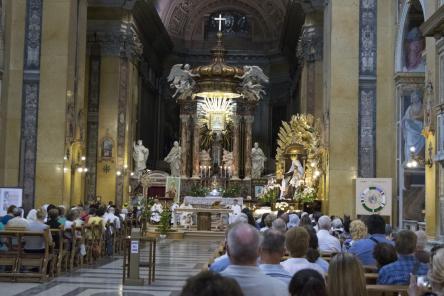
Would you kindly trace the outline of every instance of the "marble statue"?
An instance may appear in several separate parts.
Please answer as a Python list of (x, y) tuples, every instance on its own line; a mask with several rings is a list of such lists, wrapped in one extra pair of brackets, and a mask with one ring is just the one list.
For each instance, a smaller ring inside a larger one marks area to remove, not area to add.
[(148, 158), (149, 154), (149, 149), (144, 146), (142, 142), (142, 140), (137, 140), (137, 146), (135, 141), (133, 144), (133, 159), (135, 164), (134, 169), (136, 178), (137, 177), (141, 176), (142, 171), (146, 169), (146, 162)]
[(169, 153), (165, 158), (164, 160), (170, 164), (171, 174), (171, 176), (178, 177), (180, 177), (181, 156), (181, 148), (179, 145), (178, 141), (175, 141), (172, 148)]
[(199, 158), (200, 164), (204, 166), (208, 166), (211, 165), (211, 157), (208, 151), (204, 149), (201, 152), (200, 150)]
[(256, 101), (260, 100), (266, 93), (264, 90), (263, 83), (269, 83), (269, 78), (264, 74), (262, 69), (258, 66), (249, 66), (247, 65), (243, 67), (245, 73), (241, 76), (235, 76), (242, 80), (241, 86), (242, 88), (242, 93), (247, 100)]
[(425, 144), (425, 140), (421, 133), (424, 125), (423, 117), (424, 119), (423, 105), (421, 99), (421, 95), (419, 91), (413, 91), (410, 96), (410, 105), (408, 106), (402, 119), (402, 123), (404, 143), (404, 153), (405, 161), (409, 161), (411, 152), (410, 151), (411, 147), (414, 147), (416, 154), (420, 153), (423, 149)]
[(287, 172), (282, 180), (280, 191), (281, 189), (281, 194), (280, 199), (285, 198), (285, 196), (290, 186), (297, 188), (303, 184), (304, 180), (304, 175), (305, 171), (302, 165), (298, 159), (294, 158), (292, 161), (292, 164), (288, 172)]
[(264, 170), (264, 164), (267, 158), (266, 157), (262, 150), (257, 142), (255, 142), (251, 152), (252, 164), (252, 179), (256, 179), (260, 178)]
[(225, 149), (223, 151), (223, 156), (222, 158), (224, 166), (231, 169), (233, 164), (233, 153)]
[(413, 72), (425, 72), (425, 64), (423, 59), (422, 54), (425, 48), (425, 40), (419, 28), (415, 27), (408, 32), (406, 37), (405, 58), (405, 62), (404, 71)]
[(176, 89), (175, 93), (173, 94), (173, 98), (180, 94), (180, 96), (187, 95), (191, 91), (195, 84), (193, 77), (198, 77), (200, 74), (193, 74), (190, 69), (190, 65), (188, 64), (182, 65), (184, 64), (177, 64), (172, 67), (169, 75), (167, 79), (170, 83), (170, 87)]

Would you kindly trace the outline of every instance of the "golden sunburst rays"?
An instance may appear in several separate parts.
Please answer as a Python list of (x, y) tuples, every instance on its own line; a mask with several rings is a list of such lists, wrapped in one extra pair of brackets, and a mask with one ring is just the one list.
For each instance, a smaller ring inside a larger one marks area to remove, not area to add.
[(217, 98), (206, 98), (199, 100), (197, 106), (197, 110), (201, 126), (206, 125), (210, 130), (214, 122), (210, 122), (216, 119), (220, 121), (224, 125), (223, 130), (232, 120), (232, 116), (236, 111), (236, 103), (232, 100), (222, 97)]

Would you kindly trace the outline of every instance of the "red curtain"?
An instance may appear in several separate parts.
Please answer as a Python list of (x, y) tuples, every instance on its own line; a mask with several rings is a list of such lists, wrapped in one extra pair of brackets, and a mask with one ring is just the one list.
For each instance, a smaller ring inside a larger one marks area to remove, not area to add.
[(163, 186), (150, 186), (148, 190), (148, 197), (165, 197), (165, 187)]

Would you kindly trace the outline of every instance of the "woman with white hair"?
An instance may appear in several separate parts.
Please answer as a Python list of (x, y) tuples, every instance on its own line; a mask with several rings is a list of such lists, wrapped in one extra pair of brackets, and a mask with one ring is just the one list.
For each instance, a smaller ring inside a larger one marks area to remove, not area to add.
[(28, 213), (26, 217), (26, 218), (28, 221), (29, 222), (36, 221), (37, 219), (37, 210), (35, 209), (31, 209)]

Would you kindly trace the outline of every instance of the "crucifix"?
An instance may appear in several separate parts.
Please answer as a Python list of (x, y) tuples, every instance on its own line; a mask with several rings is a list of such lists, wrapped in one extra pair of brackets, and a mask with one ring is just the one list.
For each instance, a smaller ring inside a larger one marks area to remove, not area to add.
[(222, 30), (222, 22), (227, 20), (226, 18), (222, 18), (222, 14), (220, 13), (218, 18), (214, 18), (215, 21), (218, 21), (219, 31), (220, 33)]

